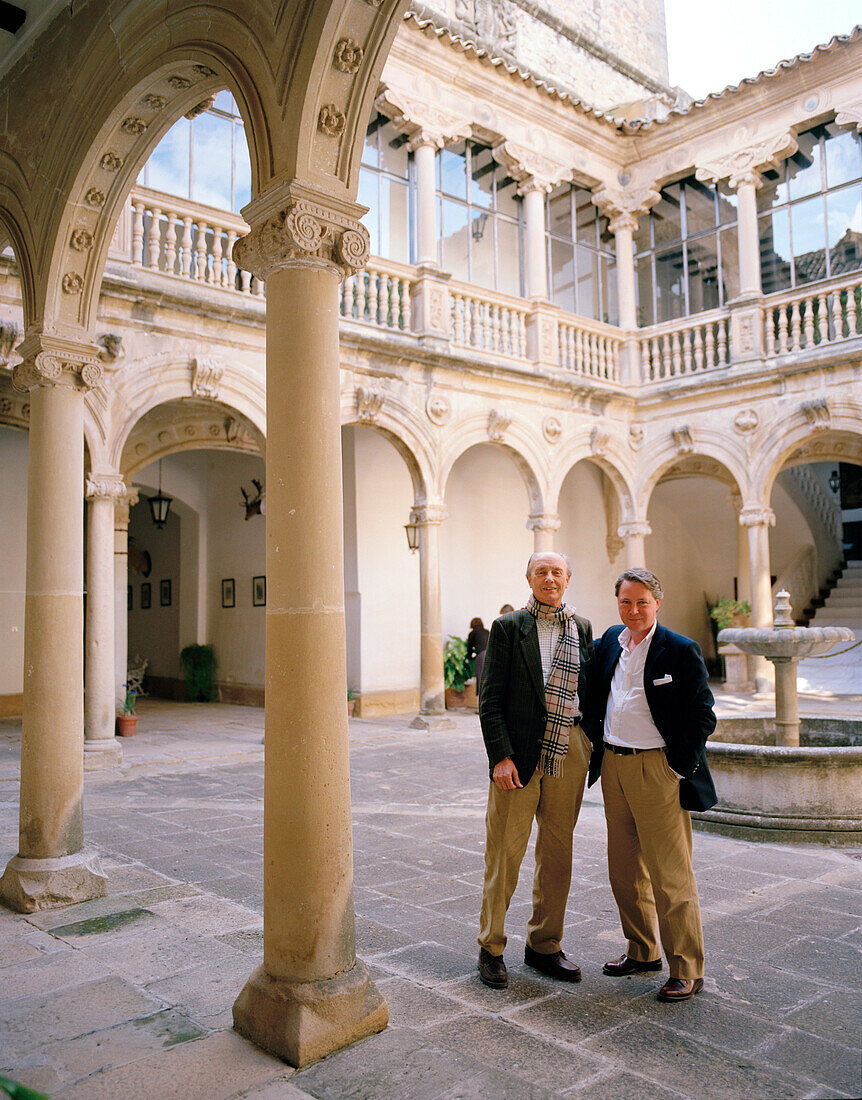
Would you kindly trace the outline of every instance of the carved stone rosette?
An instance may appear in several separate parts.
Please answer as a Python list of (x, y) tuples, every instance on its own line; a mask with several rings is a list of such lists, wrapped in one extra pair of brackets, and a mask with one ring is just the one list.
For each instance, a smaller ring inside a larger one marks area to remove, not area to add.
[(87, 477), (85, 484), (85, 496), (87, 500), (108, 501), (115, 504), (124, 502), (129, 493), (121, 474), (103, 473), (99, 474), (93, 473)]
[(98, 354), (59, 346), (45, 346), (40, 350), (28, 348), (29, 340), (25, 340), (18, 349), (23, 361), (16, 366), (13, 373), (13, 387), (22, 393), (36, 388), (63, 385), (89, 390), (100, 385), (103, 378), (103, 370)]
[(250, 233), (236, 241), (233, 247), (233, 258), (238, 267), (249, 271), (260, 279), (267, 280), (273, 272), (290, 267), (315, 266), (333, 269), (343, 278), (362, 269), (368, 260), (370, 245), (369, 232), (361, 222), (341, 211), (323, 205), (311, 191), (306, 196), (300, 188), (292, 186), (292, 196), (283, 208), (271, 214), (252, 228)]

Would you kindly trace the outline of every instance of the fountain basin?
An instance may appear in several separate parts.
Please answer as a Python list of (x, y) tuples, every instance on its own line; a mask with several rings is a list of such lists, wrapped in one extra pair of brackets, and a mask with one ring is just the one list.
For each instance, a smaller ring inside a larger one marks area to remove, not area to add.
[(822, 654), (841, 642), (852, 642), (856, 639), (853, 631), (844, 627), (777, 627), (766, 628), (726, 628), (720, 631), (718, 639), (721, 644), (733, 644), (746, 653), (765, 656), (768, 660), (796, 660), (815, 654)]
[(770, 717), (722, 718), (707, 745), (707, 759), (714, 779), (719, 801), (712, 810), (692, 814), (697, 828), (757, 840), (841, 845), (862, 842), (862, 722), (850, 720), (801, 719), (800, 746), (776, 745), (775, 719)]

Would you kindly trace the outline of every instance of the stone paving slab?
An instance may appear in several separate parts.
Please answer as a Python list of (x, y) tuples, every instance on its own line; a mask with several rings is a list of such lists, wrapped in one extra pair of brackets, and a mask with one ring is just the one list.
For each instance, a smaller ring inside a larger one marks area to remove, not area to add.
[[(388, 1030), (296, 1073), (231, 1031), (231, 1006), (262, 953), (262, 712), (233, 706), (165, 704), (144, 700), (138, 736), (125, 742), (122, 768), (85, 776), (86, 841), (99, 849), (109, 879), (109, 897), (25, 917), (0, 910), (0, 1070), (60, 1100), (93, 1100), (342, 1098), (361, 1100), (468, 1100), (577, 1097), (583, 1100), (808, 1100), (861, 1095), (859, 1023), (862, 1012), (862, 850), (780, 845), (696, 834), (695, 861), (703, 902), (707, 966), (704, 992), (686, 1005), (662, 1005), (654, 995), (667, 973), (609, 980), (600, 967), (624, 948), (607, 877), (600, 791), (589, 790), (577, 829), (565, 948), (585, 973), (581, 984), (565, 987), (523, 965), (524, 934), (531, 907), (531, 854), (526, 858), (508, 919), (510, 988), (492, 992), (478, 981), (476, 936), (482, 874), (487, 774), (475, 715), (457, 715), (454, 728), (431, 735), (407, 729), (405, 719), (351, 720), (351, 737), (358, 947), (391, 1008)], [(17, 726), (0, 722), (0, 860), (13, 856), (17, 839)]]

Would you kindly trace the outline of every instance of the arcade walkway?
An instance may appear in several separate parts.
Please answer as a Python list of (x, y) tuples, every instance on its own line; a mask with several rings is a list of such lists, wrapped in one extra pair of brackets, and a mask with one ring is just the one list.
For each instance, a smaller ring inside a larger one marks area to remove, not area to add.
[[(601, 963), (623, 950), (615, 910), (606, 880), (603, 816), (595, 788), (588, 793), (578, 830), (565, 948), (584, 971), (584, 982), (567, 989), (525, 968), (521, 962), (531, 868), (526, 866), (510, 915), (510, 989), (503, 994), (482, 987), (475, 970), (486, 773), (476, 717), (458, 717), (456, 729), (428, 735), (409, 730), (401, 719), (351, 721), (358, 953), (368, 962), (391, 1010), (390, 1029), (297, 1073), (232, 1032), (230, 1005), (262, 954), (262, 711), (223, 705), (182, 706), (145, 700), (136, 738), (124, 741), (124, 767), (86, 776), (86, 829), (110, 874), (109, 898), (23, 918), (0, 909), (0, 1072), (41, 1090), (54, 1100), (226, 1100), (233, 1097), (380, 1100), (514, 1100), (569, 1096), (584, 1100), (763, 1100), (860, 1096), (859, 1022), (862, 1017), (862, 848), (837, 850), (752, 843), (698, 833), (695, 841), (708, 959), (705, 992), (686, 1005), (661, 1005), (653, 997), (662, 975), (615, 980), (601, 976)], [(0, 859), (5, 865), (17, 842), (18, 724), (0, 721)]]

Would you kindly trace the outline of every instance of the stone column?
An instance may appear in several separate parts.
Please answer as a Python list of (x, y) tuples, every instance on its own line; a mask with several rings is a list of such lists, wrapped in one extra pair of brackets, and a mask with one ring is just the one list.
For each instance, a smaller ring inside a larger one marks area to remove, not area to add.
[(252, 232), (234, 245), (236, 264), (267, 282), (267, 472), (266, 751), (264, 794), (264, 962), (251, 976), (233, 1007), (237, 1031), (297, 1067), (387, 1026), (388, 1010), (365, 965), (355, 957), (352, 847), (347, 724), (340, 423), (338, 300), (340, 278), (363, 267), (368, 257), (368, 233), (358, 220), (360, 206), (293, 182), (270, 188), (243, 210)]
[(436, 197), (435, 174), (435, 156), (437, 149), (441, 147), (438, 138), (421, 130), (408, 145), (413, 152), (416, 177), (417, 245), (416, 266), (427, 265), (438, 267), (438, 259), (435, 202)]
[(124, 700), (128, 668), (128, 585), (129, 581), (128, 558), (128, 532), (130, 508), (138, 503), (138, 490), (130, 489), (115, 501), (114, 516), (114, 580), (115, 584), (114, 607), (115, 654), (114, 661), (114, 695), (116, 704), (121, 705)]
[(85, 690), (84, 771), (114, 767), (122, 763), (122, 750), (115, 734), (115, 640), (114, 523), (116, 501), (124, 498), (126, 490), (120, 475), (113, 473), (93, 473), (86, 481), (86, 495), (88, 506)]
[[(775, 526), (775, 515), (771, 508), (755, 505), (744, 505), (740, 512), (739, 524), (747, 529), (751, 599), (751, 626), (757, 628), (768, 628), (773, 625), (769, 539), (769, 527)], [(760, 692), (772, 691), (774, 684), (774, 672), (765, 657), (755, 657), (753, 672), (756, 690)]]
[(645, 538), (652, 533), (650, 525), (647, 521), (634, 521), (621, 524), (618, 528), (618, 536), (624, 541), (624, 557), (626, 569), (641, 568), (646, 568)]
[(534, 513), (529, 516), (527, 523), (527, 528), (533, 532), (533, 553), (556, 552), (555, 544), (555, 536), (562, 526), (558, 515), (547, 513)]
[(760, 261), (760, 249), (756, 192), (761, 182), (759, 172), (750, 172), (735, 180), (737, 196), (737, 225), (740, 283), (739, 298), (759, 297), (762, 292)]
[(106, 895), (107, 883), (96, 856), (83, 848), (83, 430), (84, 389), (101, 382), (101, 369), (95, 348), (40, 334), (27, 337), (18, 349), (23, 361), (15, 370), (15, 387), (30, 391), (30, 431), (29, 444), (24, 678), (20, 793), (19, 849), (0, 880), (0, 897), (5, 905), (24, 913)]
[(416, 507), (411, 511), (410, 522), (419, 526), (421, 644), (420, 657), (420, 711), (410, 724), (413, 729), (435, 729), (451, 727), (454, 723), (446, 714), (444, 688), (442, 621), (440, 597), (439, 544), (439, 528), (446, 516), (444, 506), (437, 505)]
[(529, 177), (521, 185), (518, 190), (524, 201), (525, 241), (525, 272), (526, 298), (531, 299), (547, 300), (549, 296), (547, 250), (545, 227), (545, 197), (551, 186), (544, 181), (535, 177)]

